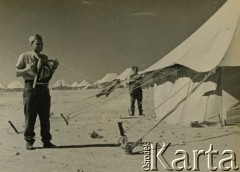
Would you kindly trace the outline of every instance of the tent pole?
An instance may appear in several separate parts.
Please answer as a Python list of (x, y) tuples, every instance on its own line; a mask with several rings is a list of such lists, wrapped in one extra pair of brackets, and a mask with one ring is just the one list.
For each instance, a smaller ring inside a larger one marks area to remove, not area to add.
[(222, 128), (223, 126), (223, 124), (221, 119), (221, 115), (219, 113), (218, 115), (221, 126)]
[(203, 122), (205, 122), (207, 114), (208, 106), (209, 96), (207, 96), (207, 99), (205, 112)]
[[(180, 118), (180, 122), (183, 121), (183, 115), (185, 114), (186, 110), (185, 109), (187, 105), (189, 98), (190, 97), (188, 97), (185, 102), (183, 106), (183, 108), (182, 113)], [(189, 84), (187, 94), (186, 96), (189, 94), (190, 90), (191, 81), (190, 83), (189, 81)]]
[(220, 114), (217, 116), (219, 116), (219, 120), (222, 128), (224, 126), (221, 119), (222, 119), (223, 115), (223, 107), (222, 109), (223, 105), (223, 98), (222, 100), (223, 92), (223, 87), (222, 89), (223, 86), (222, 81), (222, 77), (223, 67), (221, 67), (220, 70), (220, 84), (221, 88), (220, 86), (221, 90), (221, 94), (220, 105)]

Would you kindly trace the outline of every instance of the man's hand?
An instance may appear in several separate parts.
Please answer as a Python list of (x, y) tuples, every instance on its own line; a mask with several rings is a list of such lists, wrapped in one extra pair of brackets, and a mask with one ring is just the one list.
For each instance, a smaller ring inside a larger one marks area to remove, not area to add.
[(57, 69), (57, 68), (59, 64), (58, 59), (55, 59), (53, 62), (53, 68), (56, 69)]
[(27, 63), (26, 66), (26, 70), (29, 71), (34, 71), (34, 63)]
[(35, 68), (34, 63), (27, 63), (25, 68), (24, 69), (20, 69), (16, 68), (16, 75), (17, 77), (22, 76), (26, 75), (24, 74), (29, 74), (35, 76), (36, 75), (35, 70)]

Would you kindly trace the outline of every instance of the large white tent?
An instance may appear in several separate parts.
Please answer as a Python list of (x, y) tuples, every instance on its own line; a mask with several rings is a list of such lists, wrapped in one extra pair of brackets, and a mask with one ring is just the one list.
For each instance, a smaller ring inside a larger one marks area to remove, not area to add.
[(111, 82), (115, 79), (117, 78), (115, 77), (119, 76), (115, 73), (107, 73), (100, 81), (99, 79), (98, 85), (100, 85), (100, 87), (105, 87), (109, 85), (110, 83), (111, 85)]
[(131, 68), (128, 68), (126, 69), (119, 75), (114, 79), (120, 79), (118, 80), (123, 81), (127, 80), (127, 78), (132, 74), (130, 73), (134, 73), (133, 72)]
[(189, 124), (193, 121), (206, 122), (226, 121), (228, 123), (240, 122), (240, 34), (240, 0), (228, 0), (215, 14), (194, 33), (187, 39), (164, 57), (143, 72), (153, 76), (155, 83), (154, 93), (155, 111), (157, 118), (173, 124)]
[(82, 89), (82, 88), (91, 86), (91, 84), (85, 80), (83, 80), (78, 86), (78, 88)]

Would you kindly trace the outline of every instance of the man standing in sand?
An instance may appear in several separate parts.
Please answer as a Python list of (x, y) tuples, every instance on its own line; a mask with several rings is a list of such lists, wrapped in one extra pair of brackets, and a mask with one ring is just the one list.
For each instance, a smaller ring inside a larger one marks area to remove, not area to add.
[(135, 108), (135, 102), (137, 99), (138, 108), (139, 112), (139, 116), (144, 116), (142, 108), (142, 101), (143, 97), (142, 90), (142, 75), (138, 74), (138, 68), (139, 67), (135, 66), (133, 67), (132, 68), (133, 74), (130, 75), (128, 79), (130, 95), (131, 102), (130, 113), (131, 116), (134, 116)]
[(23, 94), (23, 99), (25, 119), (25, 126), (24, 137), (26, 141), (26, 150), (34, 150), (33, 146), (35, 139), (35, 135), (34, 128), (37, 116), (37, 114), (39, 115), (41, 131), (41, 135), (44, 148), (51, 148), (56, 147), (51, 141), (52, 137), (50, 133), (50, 112), (51, 100), (49, 92), (48, 83), (52, 77), (52, 76), (58, 65), (58, 61), (56, 60), (52, 61), (48, 60), (47, 56), (41, 53), (43, 49), (43, 42), (42, 38), (39, 34), (35, 34), (30, 36), (29, 41), (31, 48), (32, 46), (32, 51), (21, 54), (17, 62), (16, 67), (16, 77), (22, 76), (25, 81), (25, 86)]

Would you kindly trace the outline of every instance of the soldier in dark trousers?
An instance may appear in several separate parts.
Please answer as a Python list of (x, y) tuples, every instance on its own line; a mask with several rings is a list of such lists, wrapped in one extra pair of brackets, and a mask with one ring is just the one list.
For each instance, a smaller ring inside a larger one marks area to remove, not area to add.
[(22, 76), (25, 81), (25, 86), (23, 94), (23, 99), (25, 119), (25, 126), (24, 137), (26, 141), (26, 149), (33, 150), (33, 146), (35, 139), (35, 135), (34, 128), (37, 116), (38, 114), (40, 121), (41, 135), (44, 148), (51, 148), (56, 147), (51, 141), (52, 137), (50, 133), (50, 114), (51, 98), (49, 92), (48, 84), (52, 76), (58, 65), (58, 60), (49, 61), (47, 56), (41, 53), (43, 49), (43, 42), (42, 38), (39, 34), (35, 34), (29, 37), (29, 42), (32, 48), (32, 51), (21, 54), (17, 62), (16, 67), (16, 76)]
[(135, 66), (133, 67), (132, 68), (133, 74), (130, 75), (128, 81), (129, 85), (130, 97), (131, 103), (130, 112), (131, 110), (130, 115), (133, 116), (135, 112), (135, 101), (137, 100), (138, 107), (139, 113), (140, 116), (144, 116), (142, 108), (142, 101), (143, 97), (142, 86), (142, 75), (138, 74), (138, 68), (139, 67)]

